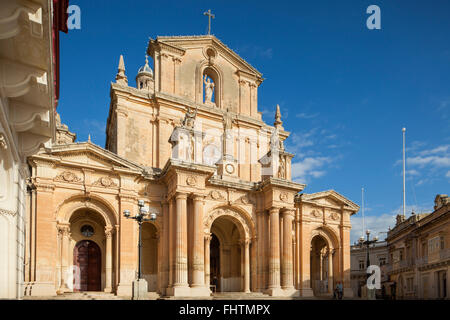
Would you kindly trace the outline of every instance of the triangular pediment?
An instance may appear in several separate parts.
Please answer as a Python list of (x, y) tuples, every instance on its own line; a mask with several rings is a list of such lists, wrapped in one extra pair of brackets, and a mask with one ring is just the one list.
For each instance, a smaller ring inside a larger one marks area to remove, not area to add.
[(343, 206), (347, 209), (355, 213), (359, 210), (359, 206), (353, 202), (337, 192), (333, 190), (326, 191), (310, 194), (302, 194), (302, 200), (311, 201), (320, 205), (326, 206), (339, 207)]
[(213, 35), (200, 35), (198, 36), (158, 36), (154, 43), (160, 43), (165, 44), (171, 46), (174, 50), (178, 50), (182, 54), (185, 50), (189, 50), (190, 48), (202, 46), (210, 46), (219, 52), (220, 55), (231, 62), (239, 69), (244, 72), (248, 73), (258, 78), (262, 78), (262, 74), (255, 68), (246, 61), (235, 52)]
[(39, 157), (45, 157), (54, 161), (71, 164), (81, 165), (87, 167), (102, 168), (106, 168), (110, 169), (115, 168), (121, 168), (139, 172), (143, 170), (143, 167), (119, 156), (109, 151), (89, 142), (77, 143), (53, 146), (50, 150), (46, 150), (36, 155)]

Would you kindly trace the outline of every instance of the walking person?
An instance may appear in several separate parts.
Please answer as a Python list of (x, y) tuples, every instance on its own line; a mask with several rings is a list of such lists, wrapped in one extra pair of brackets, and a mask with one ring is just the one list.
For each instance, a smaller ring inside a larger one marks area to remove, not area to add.
[(343, 287), (341, 282), (338, 282), (337, 286), (336, 287), (339, 301), (340, 300), (342, 300), (343, 294)]

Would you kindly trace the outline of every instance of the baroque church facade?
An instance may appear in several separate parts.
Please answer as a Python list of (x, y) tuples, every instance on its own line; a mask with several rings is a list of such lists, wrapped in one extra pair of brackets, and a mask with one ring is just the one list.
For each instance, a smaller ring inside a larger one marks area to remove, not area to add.
[(291, 181), (293, 155), (285, 150), (284, 141), (290, 134), (284, 129), (278, 105), (274, 125), (265, 124), (258, 109), (258, 88), (263, 80), (261, 73), (212, 35), (200, 36), (159, 37), (149, 41), (147, 52), (153, 61), (153, 70), (147, 62), (137, 73), (136, 88), (128, 85), (124, 60), (121, 55), (115, 82), (111, 83), (111, 99), (106, 131), (106, 147), (102, 148), (90, 142), (75, 142), (75, 135), (57, 119), (57, 136), (52, 146), (44, 148), (28, 159), (32, 172), (26, 231), (25, 295), (45, 296), (74, 291), (102, 291), (130, 297), (138, 266), (138, 223), (124, 217), (123, 212), (128, 209), (134, 216), (138, 211), (138, 200), (144, 200), (150, 211), (157, 214), (156, 220), (142, 223), (142, 273), (148, 284), (148, 291), (163, 296), (210, 296), (212, 290), (220, 292), (259, 292), (280, 297), (309, 296), (331, 293), (338, 282), (343, 282), (344, 296), (351, 296), (350, 275), (350, 216), (360, 210), (357, 205), (333, 190), (309, 194), (302, 192), (306, 185)]

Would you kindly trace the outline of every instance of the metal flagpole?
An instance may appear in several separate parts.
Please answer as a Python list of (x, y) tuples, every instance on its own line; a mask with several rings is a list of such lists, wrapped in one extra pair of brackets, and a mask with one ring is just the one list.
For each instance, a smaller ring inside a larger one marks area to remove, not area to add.
[(362, 233), (362, 237), (364, 237), (365, 229), (365, 224), (364, 207), (364, 188), (362, 188), (362, 217), (363, 221), (362, 219), (363, 228)]
[(402, 128), (403, 136), (403, 217), (405, 217), (406, 207), (406, 192), (405, 167), (405, 136), (406, 128)]

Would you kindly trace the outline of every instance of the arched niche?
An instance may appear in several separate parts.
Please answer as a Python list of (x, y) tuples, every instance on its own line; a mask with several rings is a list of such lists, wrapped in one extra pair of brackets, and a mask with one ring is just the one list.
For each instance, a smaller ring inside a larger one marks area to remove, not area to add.
[(205, 61), (197, 66), (196, 71), (196, 103), (204, 103), (205, 94), (204, 90), (205, 86), (204, 81), (204, 77), (205, 75), (211, 79), (214, 83), (214, 103), (216, 108), (222, 108), (223, 90), (223, 74), (217, 66), (209, 64), (209, 62)]

